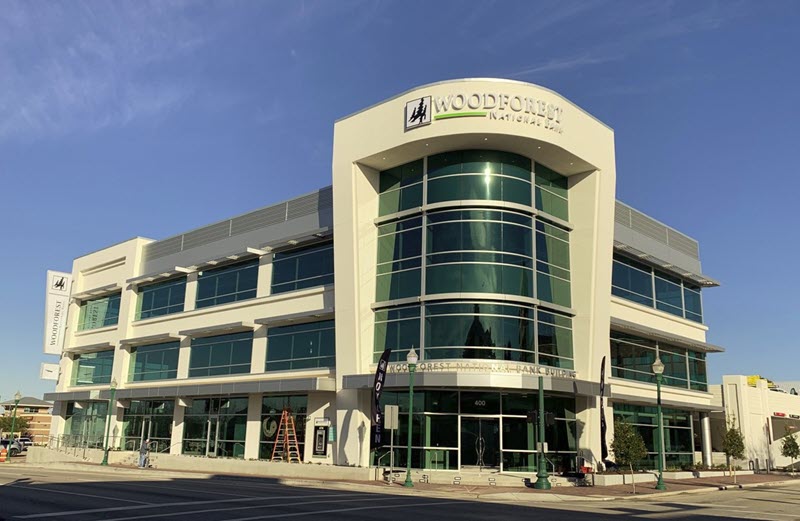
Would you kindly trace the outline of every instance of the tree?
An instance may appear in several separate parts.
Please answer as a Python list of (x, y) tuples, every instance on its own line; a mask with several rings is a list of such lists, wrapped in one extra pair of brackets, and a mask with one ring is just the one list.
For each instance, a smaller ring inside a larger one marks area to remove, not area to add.
[(790, 458), (792, 463), (791, 464), (792, 471), (794, 471), (794, 462), (800, 455), (800, 447), (791, 430), (787, 425), (785, 428), (785, 436), (782, 440), (781, 445), (781, 456)]
[[(20, 433), (24, 432), (30, 428), (29, 419), (21, 417), (17, 414), (16, 421), (14, 424), (14, 428), (15, 432)], [(0, 418), (0, 432), (7, 433), (11, 431), (13, 416), (4, 416)]]
[(734, 459), (743, 459), (744, 455), (745, 447), (743, 435), (735, 425), (735, 417), (731, 417), (722, 441), (722, 448), (728, 460), (729, 470), (734, 479), (734, 484), (736, 484), (736, 476), (732, 460)]
[(611, 444), (611, 449), (615, 456), (616, 463), (623, 466), (629, 466), (631, 473), (631, 479), (633, 487), (633, 492), (635, 495), (635, 481), (633, 469), (647, 454), (647, 449), (640, 433), (631, 425), (623, 421), (615, 420), (614, 425), (614, 438)]

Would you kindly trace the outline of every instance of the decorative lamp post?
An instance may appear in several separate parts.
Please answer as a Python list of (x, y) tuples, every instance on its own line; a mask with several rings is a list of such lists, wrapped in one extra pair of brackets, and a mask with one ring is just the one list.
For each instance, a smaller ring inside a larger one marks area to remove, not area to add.
[(658, 356), (652, 366), (653, 373), (656, 375), (657, 389), (657, 415), (658, 423), (657, 427), (658, 431), (658, 478), (656, 486), (656, 490), (667, 490), (663, 480), (663, 463), (664, 455), (663, 432), (663, 426), (661, 400), (661, 387), (662, 377), (665, 366)]
[(112, 408), (115, 409), (114, 405), (115, 401), (115, 395), (117, 384), (116, 379), (112, 379), (110, 383), (111, 396), (110, 397), (107, 416), (106, 425), (105, 445), (105, 449), (103, 459), (100, 464), (103, 466), (108, 466), (109, 446), (109, 437), (111, 418), (111, 414)]
[(18, 404), (22, 397), (19, 391), (17, 391), (14, 396), (14, 408), (12, 418), (12, 424), (10, 437), (9, 448), (9, 456), (7, 462), (11, 462), (10, 456), (11, 452), (10, 450), (13, 443), (16, 419), (16, 416)]
[(412, 441), (413, 419), (413, 392), (414, 378), (418, 357), (412, 344), (412, 347), (406, 357), (409, 373), (409, 414), (408, 427), (407, 450), (407, 469), (405, 481), (403, 485), (405, 487), (413, 487), (413, 484), (411, 476), (411, 451)]
[(537, 467), (537, 479), (534, 485), (534, 489), (544, 490), (548, 490), (552, 488), (546, 466), (545, 449), (545, 421), (544, 400), (543, 377), (539, 375), (538, 380), (538, 414), (539, 448), (538, 446), (539, 453)]

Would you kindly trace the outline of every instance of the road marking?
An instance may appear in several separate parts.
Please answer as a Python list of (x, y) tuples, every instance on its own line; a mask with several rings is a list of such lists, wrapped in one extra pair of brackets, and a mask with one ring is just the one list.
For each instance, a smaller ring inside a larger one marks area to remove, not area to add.
[(5, 485), (6, 487), (15, 488), (19, 488), (29, 490), (33, 492), (47, 492), (56, 493), (79, 496), (104, 499), (115, 501), (134, 503), (142, 505), (154, 505), (151, 503), (141, 501), (129, 500), (112, 497), (89, 494), (72, 492), (43, 488), (39, 486)]
[(253, 497), (233, 499), (222, 499), (198, 501), (189, 501), (166, 503), (148, 503), (141, 506), (130, 506), (112, 507), (45, 513), (23, 515), (14, 517), (20, 519), (31, 519), (47, 517), (57, 517), (84, 514), (145, 509), (150, 508), (158, 508), (191, 506), (209, 504), (232, 503), (255, 501), (269, 501), (277, 499), (301, 499), (327, 497), (363, 496), (366, 494), (360, 493), (352, 493), (350, 494), (331, 494), (327, 496), (322, 494), (318, 494), (298, 496), (262, 497)]
[(258, 496), (220, 492), (208, 490), (184, 488), (175, 487), (171, 485), (150, 485), (139, 483), (134, 483), (126, 482), (124, 486), (131, 486), (151, 488), (164, 489), (171, 491), (175, 490), (178, 491), (195, 492), (193, 493), (221, 495), (244, 498), (253, 498)]
[[(430, 502), (411, 504), (407, 502), (396, 505), (370, 506), (348, 508), (342, 509), (333, 509), (329, 510), (291, 513), (285, 513), (261, 516), (256, 516), (252, 517), (227, 519), (224, 521), (251, 521), (278, 518), (297, 517), (304, 516), (355, 511), (400, 508), (429, 507), (427, 506), (450, 504), (459, 503), (459, 501), (449, 500), (450, 501)], [(405, 498), (399, 497), (396, 499), (404, 500)]]
[[(271, 508), (287, 506), (298, 506), (297, 501), (288, 503), (263, 505), (254, 505), (239, 507), (220, 508), (179, 512), (164, 514), (163, 513), (148, 515), (106, 519), (105, 521), (127, 521), (143, 519), (160, 518), (176, 516), (184, 516), (196, 514), (224, 511), (244, 510), (258, 508)], [(301, 506), (324, 503), (342, 503), (358, 501), (363, 502), (364, 498), (360, 498), (303, 502)], [(399, 498), (395, 497), (384, 497), (372, 499), (374, 501), (395, 500)]]

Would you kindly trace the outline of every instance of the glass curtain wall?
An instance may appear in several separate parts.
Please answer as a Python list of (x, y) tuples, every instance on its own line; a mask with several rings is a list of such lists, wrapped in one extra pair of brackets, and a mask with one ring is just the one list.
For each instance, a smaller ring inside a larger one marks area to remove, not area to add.
[(122, 431), (123, 441), (122, 446), (124, 450), (139, 450), (143, 441), (150, 439), (152, 446), (151, 450), (158, 452), (168, 452), (170, 448), (174, 408), (174, 400), (132, 400), (129, 407), (125, 408), (123, 414), (123, 426)]
[(259, 260), (257, 258), (245, 262), (228, 265), (208, 270), (200, 271), (198, 275), (196, 303), (197, 309), (255, 298), (257, 293), (257, 284)]
[(65, 444), (75, 446), (85, 446), (91, 448), (103, 448), (105, 429), (108, 413), (108, 401), (91, 401), (81, 406), (76, 402), (70, 402), (67, 406), (65, 428)]
[(277, 436), (283, 410), (288, 408), (294, 420), (301, 461), (304, 459), (304, 452), (306, 432), (308, 395), (265, 395), (262, 400), (261, 429), (259, 459), (271, 460)]
[[(538, 406), (536, 393), (499, 393), (479, 391), (422, 390), (414, 393), (414, 408), (412, 416), (412, 468), (454, 470), (466, 466), (480, 466), (501, 469), (508, 472), (536, 472), (536, 443), (538, 439), (538, 427), (527, 421), (527, 413)], [(577, 451), (577, 427), (574, 398), (547, 395), (545, 402), (546, 412), (552, 415), (553, 421), (546, 427), (545, 436), (549, 450), (547, 457), (559, 472), (575, 470)], [(384, 391), (381, 404), (399, 405), (399, 429), (394, 432), (394, 462), (405, 462), (409, 419), (408, 392)], [(390, 451), (389, 437), (391, 433), (385, 432), (385, 446), (373, 451), (374, 461)], [(380, 461), (385, 464), (389, 459), (386, 455)]]
[(253, 331), (237, 333), (192, 339), (189, 370), (189, 377), (202, 377), (249, 373), (251, 366)]
[[(692, 419), (691, 412), (667, 408), (662, 408), (662, 413), (664, 432), (665, 460), (668, 468), (680, 468), (692, 464), (694, 460), (694, 452)], [(640, 406), (627, 404), (613, 403), (615, 420), (624, 421), (634, 426), (644, 439), (648, 452), (646, 459), (639, 465), (644, 468), (653, 469), (657, 467), (658, 450), (656, 441), (658, 420), (656, 407)]]
[(97, 352), (81, 354), (76, 356), (73, 362), (73, 370), (71, 386), (110, 384), (114, 358), (114, 350), (106, 350)]
[(280, 252), (274, 254), (273, 263), (271, 293), (275, 294), (330, 284), (334, 283), (333, 250), (333, 245), (330, 241), (321, 244)]
[(118, 323), (120, 305), (121, 293), (120, 293), (81, 302), (77, 330), (79, 331), (95, 329), (115, 325)]
[(184, 309), (184, 305), (186, 289), (186, 277), (181, 277), (176, 279), (149, 285), (139, 287), (138, 294), (136, 320), (154, 317), (182, 312)]
[(268, 332), (266, 365), (265, 372), (315, 368), (335, 368), (335, 324), (333, 320), (269, 328)]
[(130, 366), (130, 373), (129, 380), (134, 382), (141, 381), (169, 379), (173, 379), (177, 377), (177, 371), (180, 343), (178, 341), (149, 345), (138, 346), (131, 348), (132, 362)]
[(222, 398), (207, 398), (193, 399), (191, 406), (186, 409), (184, 420), (183, 454), (213, 457), (243, 458), (245, 445), (248, 401), (248, 397), (226, 397)]
[(612, 286), (612, 294), (616, 296), (684, 318), (697, 322), (702, 323), (702, 308), (700, 287), (642, 263), (615, 253), (613, 263)]
[(655, 384), (656, 380), (651, 367), (658, 355), (665, 366), (662, 382), (668, 386), (684, 388), (701, 391), (707, 391), (706, 353), (692, 351), (665, 343), (611, 330), (610, 349), (612, 376), (632, 380)]

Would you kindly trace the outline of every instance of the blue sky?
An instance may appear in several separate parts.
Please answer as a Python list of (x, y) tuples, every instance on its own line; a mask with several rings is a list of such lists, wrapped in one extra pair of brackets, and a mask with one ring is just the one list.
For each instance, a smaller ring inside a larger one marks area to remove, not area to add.
[(797, 2), (410, 1), (112, 2), (3, 1), (0, 13), (0, 266), (3, 288), (0, 306), (0, 395), (4, 401), (17, 390), (37, 397), (54, 386), (38, 380), (39, 362), (57, 360), (41, 353), (46, 269), (70, 270), (75, 257), (137, 235), (159, 239), (329, 185), (334, 120), (419, 84), (462, 77), (501, 77), (533, 82), (561, 93), (615, 129), (619, 199), (700, 240), (704, 271), (723, 285), (703, 293), (709, 341), (727, 348), (727, 353), (710, 357), (710, 381), (718, 382), (722, 374), (761, 374), (774, 380), (796, 379), (799, 279), (794, 263), (800, 254), (797, 209), (799, 183), (791, 154), (798, 149), (800, 6)]

